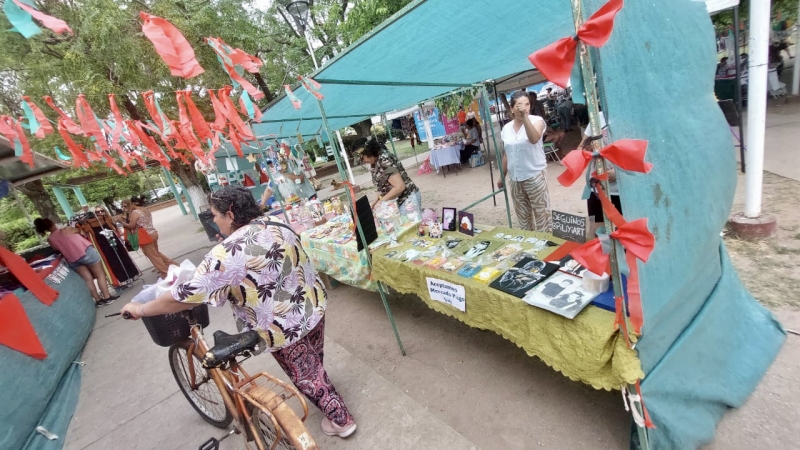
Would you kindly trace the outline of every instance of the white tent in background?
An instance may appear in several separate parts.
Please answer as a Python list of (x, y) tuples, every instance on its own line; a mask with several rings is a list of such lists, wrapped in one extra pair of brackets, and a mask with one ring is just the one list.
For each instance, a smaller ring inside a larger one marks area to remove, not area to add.
[(709, 13), (713, 15), (718, 12), (732, 8), (739, 5), (739, 0), (705, 0), (706, 6)]

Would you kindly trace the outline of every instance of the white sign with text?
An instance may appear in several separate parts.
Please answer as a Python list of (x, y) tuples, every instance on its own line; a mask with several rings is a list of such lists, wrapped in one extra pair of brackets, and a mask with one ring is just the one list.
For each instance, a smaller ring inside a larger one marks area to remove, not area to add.
[(463, 312), (465, 312), (466, 305), (465, 292), (464, 286), (455, 284), (434, 278), (426, 277), (430, 299), (437, 301), (453, 306)]

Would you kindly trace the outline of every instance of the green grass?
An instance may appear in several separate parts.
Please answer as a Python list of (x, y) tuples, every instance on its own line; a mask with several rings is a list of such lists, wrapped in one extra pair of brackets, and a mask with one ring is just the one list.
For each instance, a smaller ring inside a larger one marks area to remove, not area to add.
[[(414, 151), (411, 145), (409, 140), (405, 140), (401, 141), (394, 141), (394, 150), (396, 151), (398, 159), (402, 160), (408, 158), (412, 158), (414, 155)], [(426, 142), (424, 142), (416, 146), (416, 154), (418, 155), (424, 153), (428, 151), (428, 146)], [(391, 143), (387, 142), (387, 148), (392, 151)]]

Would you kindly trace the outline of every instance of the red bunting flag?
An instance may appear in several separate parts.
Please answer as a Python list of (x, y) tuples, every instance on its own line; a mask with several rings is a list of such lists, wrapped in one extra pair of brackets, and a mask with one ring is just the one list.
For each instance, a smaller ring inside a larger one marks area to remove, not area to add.
[(73, 32), (67, 24), (63, 20), (50, 16), (39, 11), (30, 5), (18, 0), (12, 0), (14, 4), (29, 14), (33, 18), (41, 22), (44, 26), (57, 34), (61, 34), (65, 32), (69, 34), (73, 34)]
[(82, 128), (75, 123), (65, 112), (55, 105), (53, 99), (49, 96), (43, 96), (45, 102), (58, 114), (60, 118), (59, 122), (60, 126), (63, 126), (65, 130), (74, 135), (83, 136), (84, 132)]
[(33, 112), (36, 120), (40, 126), (34, 135), (38, 138), (41, 139), (50, 134), (54, 132), (54, 130), (50, 122), (39, 107), (27, 96), (23, 96), (23, 101), (25, 101)]
[(303, 87), (316, 98), (319, 100), (323, 100), (324, 98), (320, 91), (321, 85), (310, 77), (298, 76), (298, 78), (301, 82)]
[(578, 40), (592, 47), (601, 47), (607, 42), (611, 35), (616, 14), (623, 8), (623, 0), (610, 0), (579, 27), (576, 36), (563, 38), (529, 55), (529, 61), (549, 80), (561, 87), (566, 89), (575, 62)]
[(14, 293), (9, 293), (0, 300), (0, 344), (34, 358), (42, 360), (46, 358), (47, 354), (38, 337), (35, 330), (28, 317), (18, 297)]
[(295, 109), (300, 109), (302, 106), (302, 102), (294, 93), (291, 89), (291, 87), (287, 84), (288, 85), (284, 85), (284, 88), (287, 96), (290, 100), (292, 104)]
[(221, 38), (205, 38), (206, 41), (216, 53), (222, 65), (223, 69), (229, 76), (234, 83), (240, 85), (256, 100), (258, 100), (264, 97), (264, 93), (255, 87), (248, 81), (242, 77), (237, 69), (240, 68), (252, 73), (258, 73), (259, 69), (263, 64), (261, 60), (247, 53), (240, 49), (234, 49), (224, 43)]
[(140, 11), (140, 16), (143, 21), (142, 30), (145, 35), (154, 45), (156, 51), (169, 67), (172, 75), (188, 79), (201, 74), (205, 71), (196, 60), (194, 51), (189, 43), (180, 31), (168, 21), (162, 18), (148, 14)]
[(77, 117), (80, 122), (83, 133), (87, 136), (94, 138), (94, 142), (103, 150), (108, 150), (108, 146), (107, 142), (94, 113), (91, 107), (86, 99), (84, 94), (79, 94), (76, 100), (76, 113)]

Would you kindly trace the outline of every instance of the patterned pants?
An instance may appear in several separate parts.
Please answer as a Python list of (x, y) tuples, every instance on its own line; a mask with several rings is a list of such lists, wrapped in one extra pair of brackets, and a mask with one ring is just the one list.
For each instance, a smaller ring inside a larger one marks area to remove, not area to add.
[(342, 398), (331, 383), (323, 366), (324, 344), (324, 317), (317, 326), (303, 338), (294, 344), (272, 353), (273, 356), (298, 389), (315, 405), (319, 408), (328, 419), (339, 425), (344, 425), (352, 418)]
[(524, 230), (545, 232), (550, 233), (552, 228), (552, 219), (550, 202), (546, 176), (546, 171), (543, 171), (531, 178), (523, 181), (510, 181), (511, 192), (513, 203), (517, 218), (520, 223), (519, 227)]

